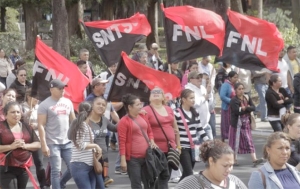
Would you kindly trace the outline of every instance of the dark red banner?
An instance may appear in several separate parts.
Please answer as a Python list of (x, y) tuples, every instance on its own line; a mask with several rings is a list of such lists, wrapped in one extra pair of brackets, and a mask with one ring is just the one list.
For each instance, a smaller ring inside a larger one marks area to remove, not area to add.
[(284, 48), (284, 41), (280, 33), (277, 28), (274, 24), (258, 18), (247, 16), (230, 10), (227, 11), (228, 19), (226, 25), (226, 34), (223, 52), (223, 56), (218, 57), (218, 61), (227, 62), (236, 66), (242, 68), (250, 70), (259, 70), (263, 68), (267, 68), (270, 70), (277, 71), (277, 68), (279, 52)]
[(191, 6), (181, 6), (164, 8), (162, 5), (162, 7), (165, 17), (165, 32), (167, 49), (168, 61), (171, 62), (176, 62), (189, 60), (203, 56), (214, 55), (219, 56), (222, 52), (223, 47), (224, 43), (225, 29), (225, 24), (221, 17), (217, 14), (211, 11), (205, 9), (195, 8)]
[(43, 100), (50, 96), (49, 83), (52, 79), (59, 79), (63, 82), (68, 85), (65, 89), (65, 93), (64, 96), (72, 101), (75, 109), (77, 109), (79, 103), (81, 103), (84, 99), (84, 91), (89, 82), (88, 78), (84, 75), (82, 73), (75, 64), (71, 62), (55, 51), (50, 48), (45, 44), (37, 37), (36, 43), (36, 47), (35, 52), (36, 58), (35, 63), (33, 69), (33, 74), (32, 95), (36, 97), (40, 100)]
[(139, 96), (144, 103), (149, 101), (150, 90), (154, 88), (154, 87), (158, 87), (164, 90), (166, 98), (173, 99), (180, 96), (181, 88), (180, 84), (180, 80), (175, 76), (168, 73), (155, 70), (144, 65), (129, 58), (125, 52), (121, 53), (122, 58), (117, 69), (110, 92), (108, 98), (109, 101), (121, 101), (121, 99), (124, 94), (131, 93)]
[(97, 51), (104, 63), (108, 66), (116, 63), (120, 61), (120, 55), (122, 51), (126, 52), (128, 54), (131, 52), (136, 42), (140, 40), (145, 36), (148, 36), (151, 31), (151, 28), (145, 15), (137, 13), (131, 17), (126, 19), (122, 19), (109, 21), (105, 20), (89, 22), (81, 22), (84, 27), (87, 34), (90, 39), (94, 45)]

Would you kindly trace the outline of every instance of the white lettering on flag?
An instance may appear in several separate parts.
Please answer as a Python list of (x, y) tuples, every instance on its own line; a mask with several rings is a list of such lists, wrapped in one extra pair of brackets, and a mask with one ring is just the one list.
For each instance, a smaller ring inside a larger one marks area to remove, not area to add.
[[(120, 27), (124, 28), (123, 29), (122, 31), (125, 33), (130, 33), (133, 29), (134, 27), (138, 26), (138, 23), (123, 23), (121, 24), (114, 24), (109, 27), (106, 29), (101, 30), (98, 32), (93, 33), (92, 38), (93, 40), (96, 44), (98, 48), (102, 48), (104, 45), (108, 45), (111, 42), (115, 41), (117, 36), (117, 38), (122, 38), (122, 34), (120, 31)], [(116, 34), (116, 37), (113, 32), (113, 30)]]
[(242, 38), (241, 51), (246, 51), (246, 46), (250, 54), (255, 54), (263, 56), (267, 56), (267, 52), (261, 50), (262, 46), (263, 39), (261, 38), (253, 37), (251, 41), (248, 35), (243, 35), (243, 36), (239, 33), (232, 31), (230, 31), (226, 45), (226, 46), (230, 48), (234, 42), (236, 45), (241, 38)]
[(173, 27), (173, 33), (172, 40), (174, 41), (178, 41), (178, 37), (181, 36), (183, 36), (183, 32), (182, 31), (186, 32), (185, 33), (186, 38), (188, 42), (190, 42), (192, 41), (192, 37), (196, 40), (201, 40), (202, 38), (206, 39), (210, 38), (214, 38), (214, 36), (206, 33), (205, 28), (204, 26), (192, 26), (192, 28), (188, 26), (183, 26), (176, 24), (174, 24)]

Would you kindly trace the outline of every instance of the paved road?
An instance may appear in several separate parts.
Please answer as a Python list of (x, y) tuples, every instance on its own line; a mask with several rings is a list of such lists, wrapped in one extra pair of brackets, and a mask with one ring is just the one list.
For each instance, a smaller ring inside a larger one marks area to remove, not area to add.
[[(247, 155), (239, 155), (238, 157), (238, 161), (241, 165), (233, 168), (232, 174), (236, 175), (237, 176), (246, 184), (248, 183), (249, 178), (252, 171), (256, 170), (256, 168), (253, 168), (251, 159), (250, 154), (245, 154)], [(114, 166), (113, 166), (116, 158), (117, 152), (115, 151), (111, 151), (110, 149), (109, 154), (110, 168), (109, 167), (110, 173), (110, 177), (114, 179), (114, 183), (107, 188), (114, 189), (129, 189), (130, 187), (130, 183), (127, 175), (118, 175), (114, 174)], [(258, 157), (262, 157), (262, 149), (264, 144), (266, 140), (266, 137), (258, 136), (254, 136), (254, 141), (257, 154)], [(194, 170), (199, 171), (204, 169), (204, 164), (201, 162), (197, 162)], [(73, 189), (77, 188), (73, 180), (70, 180), (67, 184), (67, 189)], [(171, 183), (170, 183), (169, 187), (171, 189), (175, 187), (175, 184)], [(32, 184), (29, 182), (28, 184), (28, 188), (32, 188)], [(32, 171), (35, 176), (35, 171), (33, 166)], [(65, 169), (65, 165), (63, 165), (63, 169)], [(45, 160), (45, 166), (47, 161), (48, 160)]]

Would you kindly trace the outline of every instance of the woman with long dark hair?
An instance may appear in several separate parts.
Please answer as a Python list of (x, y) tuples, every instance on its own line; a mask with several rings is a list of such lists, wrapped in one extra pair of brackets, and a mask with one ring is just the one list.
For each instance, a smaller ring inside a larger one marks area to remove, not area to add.
[(237, 160), (237, 154), (250, 154), (253, 162), (253, 166), (257, 166), (259, 164), (263, 162), (263, 159), (257, 159), (251, 131), (251, 122), (250, 113), (256, 109), (250, 97), (244, 94), (244, 85), (241, 83), (236, 83), (234, 86), (236, 96), (234, 96), (230, 102), (231, 119), (231, 123), (229, 131), (229, 144), (232, 149), (234, 149), (235, 155), (235, 165), (238, 165)]
[(193, 174), (193, 169), (195, 164), (194, 149), (194, 142), (198, 140), (197, 133), (199, 133), (201, 138), (205, 141), (209, 139), (206, 134), (206, 133), (200, 123), (199, 113), (195, 110), (194, 106), (195, 102), (195, 95), (193, 91), (189, 89), (186, 89), (181, 92), (180, 100), (181, 98), (181, 106), (174, 111), (176, 121), (178, 126), (180, 138), (180, 144), (181, 148), (180, 161), (183, 170), (182, 175), (180, 179), (181, 180), (188, 176)]
[(281, 121), (281, 115), (286, 114), (288, 105), (292, 104), (293, 100), (287, 92), (282, 86), (282, 82), (280, 77), (278, 75), (274, 74), (270, 76), (269, 83), (269, 87), (266, 93), (265, 99), (267, 104), (268, 114), (268, 119), (275, 133), (277, 131), (282, 131), (284, 127)]
[[(31, 127), (21, 120), (21, 106), (16, 102), (10, 102), (5, 105), (3, 112), (5, 116), (5, 121), (0, 121), (0, 187), (3, 189), (11, 189), (15, 188), (13, 180), (16, 179), (17, 181), (17, 189), (25, 189), (29, 178), (28, 174), (29, 172), (29, 168), (32, 164), (32, 152), (40, 148), (41, 147), (40, 142), (37, 136)], [(31, 180), (34, 184), (36, 184), (34, 180)], [(37, 186), (35, 185), (35, 189)]]
[[(121, 159), (121, 167), (123, 171), (127, 171), (130, 179), (132, 189), (142, 189), (141, 183), (143, 182), (145, 188), (148, 188), (147, 179), (142, 172), (142, 168), (145, 163), (146, 152), (150, 144), (153, 149), (158, 147), (155, 143), (151, 127), (147, 119), (144, 115), (140, 114), (142, 108), (142, 104), (140, 100), (137, 96), (131, 94), (127, 94), (123, 96), (122, 101), (127, 112), (127, 115), (122, 118), (118, 123), (118, 127), (119, 147)], [(147, 137), (150, 142), (149, 145), (145, 137)]]
[(221, 108), (221, 138), (223, 142), (228, 138), (229, 129), (231, 122), (230, 104), (231, 99), (235, 96), (234, 84), (238, 81), (238, 76), (236, 72), (235, 71), (231, 71), (230, 73), (229, 71), (228, 77), (222, 85), (220, 91), (220, 97), (222, 101)]

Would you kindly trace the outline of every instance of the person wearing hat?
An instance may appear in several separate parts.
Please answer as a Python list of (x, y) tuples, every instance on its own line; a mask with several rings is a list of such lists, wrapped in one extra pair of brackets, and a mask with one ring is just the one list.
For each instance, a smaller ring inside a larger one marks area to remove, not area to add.
[[(69, 128), (69, 124), (75, 119), (75, 115), (72, 102), (68, 99), (63, 96), (64, 90), (67, 85), (58, 79), (53, 79), (49, 84), (50, 91), (51, 95), (43, 101), (40, 104), (37, 111), (38, 113), (38, 127), (42, 150), (44, 156), (49, 157), (50, 164), (51, 168), (51, 180), (52, 188), (58, 189), (61, 188), (65, 188), (66, 183), (71, 177), (69, 166), (71, 160), (72, 146), (71, 142), (68, 138), (67, 133)], [(62, 177), (60, 174), (61, 168), (61, 160), (62, 158), (67, 166), (67, 170), (63, 173)]]
[(197, 71), (193, 71), (189, 73), (188, 78), (189, 83), (185, 86), (185, 89), (189, 89), (193, 91), (195, 94), (195, 103), (194, 107), (198, 112), (201, 120), (200, 124), (203, 128), (210, 139), (213, 139), (211, 127), (209, 124), (210, 116), (210, 114), (208, 102), (211, 98), (211, 86), (208, 86), (207, 89), (202, 85), (202, 82), (203, 74)]

